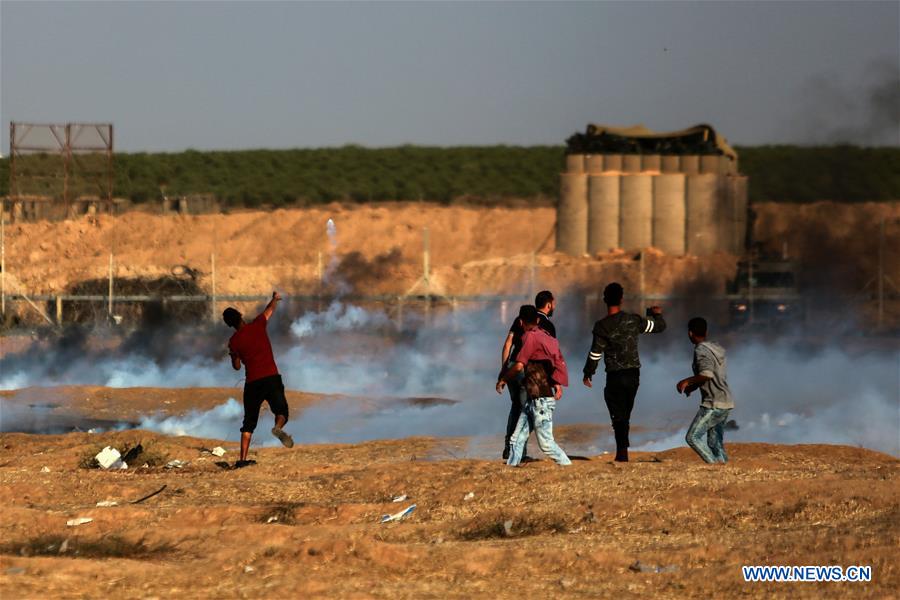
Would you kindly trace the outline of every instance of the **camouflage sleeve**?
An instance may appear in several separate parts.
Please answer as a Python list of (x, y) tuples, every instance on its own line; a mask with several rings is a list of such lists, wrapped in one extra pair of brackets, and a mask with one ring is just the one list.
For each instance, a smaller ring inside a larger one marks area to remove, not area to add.
[(600, 333), (599, 322), (596, 322), (592, 331), (593, 339), (592, 344), (583, 369), (584, 377), (589, 379), (593, 377), (597, 369), (599, 362), (606, 347), (606, 340)]
[(666, 329), (666, 323), (662, 315), (649, 315), (646, 317), (640, 317), (640, 334), (661, 333)]

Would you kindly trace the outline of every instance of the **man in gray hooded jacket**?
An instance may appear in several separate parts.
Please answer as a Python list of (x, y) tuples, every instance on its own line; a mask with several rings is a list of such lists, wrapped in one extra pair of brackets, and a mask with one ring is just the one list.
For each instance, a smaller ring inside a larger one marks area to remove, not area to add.
[(686, 434), (686, 442), (706, 463), (726, 463), (728, 459), (723, 443), (724, 428), (734, 404), (727, 381), (725, 349), (715, 342), (706, 340), (708, 327), (705, 319), (696, 316), (688, 322), (688, 337), (695, 346), (692, 368), (694, 375), (679, 381), (676, 385), (677, 391), (689, 396), (691, 392), (699, 388), (701, 393), (700, 407)]

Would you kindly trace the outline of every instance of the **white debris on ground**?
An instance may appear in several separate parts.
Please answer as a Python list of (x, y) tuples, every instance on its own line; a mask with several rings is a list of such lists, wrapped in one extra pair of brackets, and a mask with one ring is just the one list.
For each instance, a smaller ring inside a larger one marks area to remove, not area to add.
[(219, 446), (217, 446), (210, 451), (214, 456), (221, 457), (226, 453), (225, 449)]
[(103, 501), (100, 501), (96, 503), (97, 508), (98, 507), (111, 507), (118, 506), (118, 502), (114, 501), (106, 500)]
[(106, 469), (127, 469), (127, 464), (121, 460), (121, 454), (117, 449), (107, 446), (96, 455), (95, 459), (101, 468)]
[(93, 518), (81, 517), (67, 520), (66, 525), (69, 527), (73, 527), (89, 523), (93, 521)]
[(416, 508), (416, 504), (412, 504), (404, 510), (399, 512), (392, 515), (387, 514), (383, 515), (380, 522), (383, 523), (402, 520), (412, 513)]

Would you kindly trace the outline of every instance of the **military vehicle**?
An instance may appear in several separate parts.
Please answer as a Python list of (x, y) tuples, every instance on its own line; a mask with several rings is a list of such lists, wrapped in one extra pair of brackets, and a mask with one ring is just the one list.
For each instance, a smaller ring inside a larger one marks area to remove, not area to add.
[(782, 324), (790, 322), (802, 322), (806, 314), (804, 302), (797, 288), (797, 264), (792, 260), (781, 258), (769, 258), (759, 259), (749, 258), (739, 262), (736, 276), (729, 285), (728, 290), (730, 325), (734, 327), (747, 326), (764, 326)]

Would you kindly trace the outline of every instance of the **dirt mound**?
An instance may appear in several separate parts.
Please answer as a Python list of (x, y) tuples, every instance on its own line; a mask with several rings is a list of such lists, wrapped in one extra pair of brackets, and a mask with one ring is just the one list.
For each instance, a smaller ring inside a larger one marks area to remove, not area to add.
[(871, 203), (847, 204), (832, 202), (821, 202), (813, 204), (799, 204), (763, 203), (754, 205), (755, 219), (753, 235), (768, 253), (777, 255), (784, 252), (800, 262), (803, 268), (799, 274), (799, 284), (807, 288), (858, 291), (877, 276), (881, 228), (884, 223), (885, 273), (894, 283), (900, 281), (900, 203)]
[[(187, 265), (199, 271), (207, 284), (211, 269), (211, 253), (216, 254), (219, 291), (246, 292), (278, 285), (292, 290), (298, 284), (307, 289), (317, 283), (319, 267), (325, 272), (344, 256), (351, 256), (346, 267), (348, 277), (372, 263), (382, 275), (396, 277), (387, 267), (412, 270), (404, 282), (410, 284), (421, 275), (424, 228), (429, 228), (431, 260), (435, 268), (495, 256), (510, 256), (553, 247), (555, 212), (550, 208), (521, 209), (448, 207), (424, 204), (390, 204), (346, 207), (337, 204), (316, 208), (192, 216), (164, 216), (133, 212), (117, 218), (103, 216), (58, 223), (45, 222), (18, 224), (7, 228), (7, 267), (30, 292), (60, 292), (80, 280), (106, 277), (110, 252), (114, 254), (117, 275), (154, 277), (168, 273), (174, 265)], [(336, 247), (332, 245), (325, 228), (329, 218), (336, 223)]]
[[(216, 294), (268, 294), (275, 287), (289, 294), (314, 294), (338, 287), (361, 294), (402, 294), (411, 292), (454, 295), (528, 294), (535, 289), (574, 290), (596, 294), (607, 280), (619, 279), (630, 289), (652, 294), (707, 295), (724, 293), (726, 283), (734, 274), (737, 257), (723, 254), (703, 258), (670, 257), (652, 249), (647, 251), (643, 263), (634, 255), (617, 252), (590, 257), (572, 257), (555, 253), (555, 210), (551, 208), (487, 208), (394, 203), (359, 206), (332, 205), (316, 208), (192, 216), (163, 216), (133, 212), (117, 218), (103, 216), (58, 223), (18, 224), (7, 228), (8, 292), (59, 294), (87, 281), (108, 282), (109, 253), (115, 253), (114, 274), (118, 281), (156, 280), (171, 276), (173, 267), (189, 268), (201, 293), (212, 293), (213, 283), (211, 254), (216, 254)], [(802, 205), (766, 203), (755, 205), (754, 237), (772, 254), (784, 250), (801, 261), (801, 285), (817, 290), (836, 288), (856, 294), (877, 275), (878, 227), (886, 219), (886, 276), (896, 284), (900, 277), (900, 203), (843, 204), (824, 202)], [(425, 229), (428, 228), (429, 286), (423, 284)], [(325, 225), (330, 218), (336, 225), (336, 238), (329, 239)], [(196, 308), (203, 315), (207, 308), (198, 302)]]

